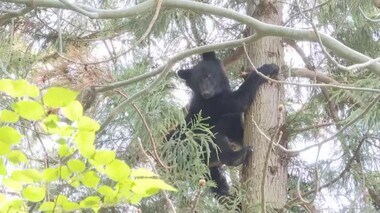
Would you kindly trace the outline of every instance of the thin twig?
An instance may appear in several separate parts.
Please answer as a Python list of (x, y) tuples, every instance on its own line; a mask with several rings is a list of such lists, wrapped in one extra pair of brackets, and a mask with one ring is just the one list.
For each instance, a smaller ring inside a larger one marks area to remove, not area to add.
[[(155, 160), (159, 163), (159, 165), (166, 169), (169, 169), (170, 167), (164, 164), (161, 160), (157, 152), (157, 148), (156, 143), (151, 130), (148, 124), (147, 123), (145, 118), (139, 109), (136, 105), (137, 104), (132, 103), (133, 108), (135, 109), (142, 121), (144, 126), (146, 129), (148, 133), (150, 140), (152, 144), (154, 156)], [(117, 90), (118, 93), (127, 99), (128, 99), (128, 96), (124, 93), (121, 91)]]
[[(73, 63), (75, 63), (81, 65), (91, 65), (103, 63), (106, 63), (112, 60), (115, 60), (120, 57), (126, 54), (136, 47), (148, 36), (152, 29), (158, 17), (162, 5), (162, 1), (164, 0), (157, 0), (157, 4), (155, 12), (147, 28), (144, 33), (131, 47), (124, 51), (118, 54), (116, 54), (110, 58), (108, 58), (108, 59), (95, 62), (84, 63), (82, 62), (78, 62), (72, 59), (68, 58), (62, 54), (58, 53), (60, 57)], [(67, 1), (65, 0), (59, 0), (62, 1)]]
[[(147, 159), (151, 166), (154, 172), (157, 174), (157, 171), (154, 164), (151, 160), (149, 156), (144, 149), (140, 138), (138, 136), (137, 140), (140, 148), (142, 152)], [(167, 195), (166, 191), (162, 190), (162, 194), (163, 193), (165, 198), (173, 213), (177, 213), (176, 212), (175, 208), (172, 202), (169, 198), (168, 193)]]
[(361, 113), (351, 120), (346, 124), (338, 131), (335, 134), (324, 140), (315, 144), (307, 146), (303, 148), (296, 150), (290, 150), (286, 148), (279, 144), (275, 145), (277, 147), (281, 149), (281, 150), (290, 154), (297, 154), (317, 146), (320, 146), (329, 141), (332, 140), (340, 134), (346, 129), (353, 124), (358, 120), (364, 116), (374, 105), (379, 103), (380, 97), (380, 95), (378, 95)]
[(359, 8), (359, 9), (364, 18), (372, 22), (380, 22), (380, 19), (372, 19), (366, 16), (361, 7), (360, 5)]
[[(345, 167), (340, 174), (329, 182), (313, 190), (311, 190), (301, 195), (304, 197), (317, 192), (316, 190), (320, 191), (325, 188), (329, 187), (335, 183), (342, 178), (346, 173), (350, 171), (352, 165), (351, 165), (356, 158), (357, 154), (360, 150), (360, 149), (366, 138), (363, 138), (359, 143), (353, 155), (348, 162), (347, 162)], [(286, 209), (288, 209), (301, 199), (298, 197), (295, 198), (287, 202), (278, 212), (283, 213), (281, 212), (285, 212)]]
[(248, 55), (248, 53), (245, 46), (245, 42), (243, 45), (243, 47), (245, 52), (248, 60), (250, 63), (250, 64), (255, 72), (262, 77), (271, 82), (283, 84), (300, 86), (309, 87), (327, 87), (338, 88), (348, 90), (360, 91), (371, 92), (380, 93), (380, 89), (366, 88), (362, 88), (346, 86), (331, 84), (310, 84), (298, 83), (282, 81), (273, 79), (265, 75), (258, 71), (253, 62)]

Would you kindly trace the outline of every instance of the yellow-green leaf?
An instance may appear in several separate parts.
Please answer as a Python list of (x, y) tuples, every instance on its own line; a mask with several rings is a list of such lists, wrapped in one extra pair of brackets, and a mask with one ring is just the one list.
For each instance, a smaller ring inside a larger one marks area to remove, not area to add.
[(14, 150), (10, 151), (7, 155), (6, 153), (6, 157), (14, 164), (17, 164), (27, 162), (27, 158), (24, 154), (24, 153), (18, 150)]
[(19, 119), (19, 118), (18, 114), (12, 111), (5, 109), (0, 112), (0, 121), (10, 123), (14, 123), (18, 121)]
[(38, 181), (38, 179), (29, 172), (27, 168), (26, 170), (17, 170), (13, 171), (10, 177), (13, 180), (18, 181), (22, 183), (33, 183), (34, 181)]
[(56, 204), (53, 202), (45, 202), (41, 204), (39, 208), (39, 211), (44, 211), (44, 212), (48, 211), (52, 211), (55, 207), (56, 209)]
[(43, 101), (46, 106), (55, 108), (62, 107), (66, 106), (76, 99), (76, 98), (79, 93), (71, 90), (69, 89), (58, 87), (50, 87), (46, 92), (43, 97)]
[(116, 159), (110, 163), (111, 164), (106, 165), (105, 171), (107, 176), (111, 179), (115, 181), (121, 181), (129, 177), (130, 173), (130, 167), (122, 161), (117, 159)]
[(107, 164), (114, 160), (115, 158), (115, 152), (111, 150), (99, 150), (95, 152), (94, 159), (97, 163), (97, 165), (102, 165)]
[(80, 102), (76, 100), (75, 100), (68, 105), (62, 108), (62, 114), (69, 119), (69, 120), (74, 121), (78, 120), (83, 114), (83, 108)]
[(161, 179), (145, 178), (140, 178), (142, 179), (138, 179), (134, 180), (135, 185), (133, 186), (131, 190), (136, 193), (138, 194), (145, 195), (149, 196), (154, 194), (158, 192), (159, 189), (163, 190), (176, 191), (177, 191), (175, 188), (166, 183), (162, 180)]
[(73, 153), (72, 150), (71, 151), (67, 144), (63, 144), (59, 146), (58, 151), (59, 157), (63, 158), (64, 157), (71, 155)]
[(67, 166), (61, 166), (58, 168), (58, 172), (61, 178), (63, 179), (67, 179), (72, 175), (72, 171), (71, 173)]
[(87, 197), (83, 200), (80, 202), (80, 207), (85, 208), (92, 208), (97, 207), (99, 206), (101, 202), (100, 201), (100, 197), (96, 196), (90, 196), (88, 197)]
[(100, 180), (99, 176), (93, 171), (86, 171), (88, 172), (84, 173), (83, 178), (82, 176), (81, 181), (83, 184), (84, 185), (91, 188), (95, 188), (98, 184)]
[(7, 171), (2, 158), (0, 158), (0, 175), (6, 175), (7, 173)]
[(12, 96), (13, 92), (13, 87), (12, 80), (10, 79), (0, 79), (0, 91)]
[(11, 149), (11, 144), (5, 143), (0, 140), (0, 155), (4, 155), (8, 153)]
[(114, 193), (114, 190), (110, 187), (106, 185), (103, 185), (98, 188), (98, 193), (104, 196)]
[(33, 202), (37, 202), (42, 201), (45, 197), (45, 189), (41, 187), (35, 187), (37, 186), (28, 185), (22, 192), (22, 196), (27, 200)]
[(95, 138), (95, 134), (94, 132), (81, 130), (82, 131), (78, 131), (74, 139), (78, 147), (78, 149), (81, 155), (87, 158), (91, 158), (95, 153), (95, 147), (93, 143), (94, 143)]
[(85, 169), (85, 162), (84, 164), (81, 160), (77, 159), (70, 159), (67, 164), (69, 169), (73, 172), (75, 172), (79, 173), (84, 171)]
[(65, 202), (61, 204), (63, 208), (63, 210), (71, 212), (72, 211), (78, 210), (80, 207), (81, 206), (77, 203), (69, 201)]
[(82, 130), (93, 131), (97, 131), (101, 128), (100, 127), (99, 123), (91, 118), (90, 118), (86, 116), (83, 116), (79, 119), (78, 124), (78, 129)]
[(74, 139), (74, 140), (78, 146), (84, 146), (89, 145), (94, 143), (95, 138), (95, 134), (94, 132), (81, 130), (82, 131), (78, 131)]
[(46, 168), (42, 173), (42, 177), (44, 180), (49, 182), (54, 181), (59, 179), (59, 173), (58, 168)]
[(13, 107), (14, 111), (18, 113), (21, 117), (27, 119), (27, 120), (36, 121), (42, 119), (42, 118), (45, 114), (43, 106), (39, 103), (35, 101), (32, 101), (29, 100), (25, 101), (21, 101), (14, 103), (12, 107)]
[(23, 187), (21, 182), (8, 178), (6, 178), (2, 180), (2, 184), (8, 188), (16, 192), (17, 192), (21, 191)]
[(42, 179), (42, 175), (38, 170), (34, 169), (25, 169), (21, 171), (24, 176), (28, 177), (34, 181), (35, 182), (40, 181)]
[(158, 175), (146, 169), (140, 168), (139, 169), (135, 169), (131, 171), (131, 177), (158, 177)]
[(5, 126), (1, 127), (0, 128), (0, 141), (7, 144), (16, 144), (20, 141), (21, 137), (21, 134), (18, 133), (18, 131), (11, 127)]
[(37, 97), (39, 94), (39, 89), (35, 86), (30, 84), (26, 81), (22, 79), (21, 80), (1, 79), (0, 82), (0, 91), (4, 92), (9, 95), (13, 97), (20, 97), (24, 96)]

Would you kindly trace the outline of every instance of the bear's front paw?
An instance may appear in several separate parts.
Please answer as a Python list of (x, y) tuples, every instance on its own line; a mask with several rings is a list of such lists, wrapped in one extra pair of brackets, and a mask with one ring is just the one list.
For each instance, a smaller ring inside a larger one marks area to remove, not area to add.
[(279, 67), (275, 64), (265, 64), (259, 68), (258, 71), (262, 73), (267, 76), (277, 75), (279, 72)]

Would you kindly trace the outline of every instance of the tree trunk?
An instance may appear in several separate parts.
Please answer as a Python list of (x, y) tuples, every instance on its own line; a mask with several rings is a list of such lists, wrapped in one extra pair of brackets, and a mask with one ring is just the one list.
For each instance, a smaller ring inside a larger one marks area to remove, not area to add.
[[(245, 114), (244, 135), (244, 144), (252, 146), (254, 150), (253, 154), (248, 161), (248, 166), (244, 167), (242, 173), (242, 182), (246, 195), (246, 199), (243, 203), (242, 208), (243, 212), (253, 212), (266, 211), (270, 212), (269, 208), (280, 208), (286, 203), (287, 183), (287, 161), (274, 149), (270, 148), (271, 142), (262, 135), (252, 120), (256, 122), (259, 128), (273, 141), (277, 142), (279, 135), (279, 131), (284, 122), (285, 110), (279, 105), (283, 105), (284, 94), (282, 85), (265, 83), (260, 88), (253, 103)], [(257, 68), (266, 63), (274, 63), (281, 67), (284, 63), (283, 58), (284, 52), (281, 38), (275, 37), (265, 37), (247, 47), (248, 54)], [(280, 25), (282, 20), (282, 4), (278, 1), (267, 1), (249, 0), (248, 5), (248, 14), (266, 23), (270, 23)], [(262, 191), (262, 178), (265, 173), (265, 183)], [(269, 148), (270, 152), (268, 160), (266, 158)], [(250, 63), (247, 60), (247, 67), (252, 67)], [(264, 200), (261, 195), (264, 191)], [(267, 164), (266, 168), (264, 173), (264, 166)], [(251, 28), (250, 34), (254, 33)]]

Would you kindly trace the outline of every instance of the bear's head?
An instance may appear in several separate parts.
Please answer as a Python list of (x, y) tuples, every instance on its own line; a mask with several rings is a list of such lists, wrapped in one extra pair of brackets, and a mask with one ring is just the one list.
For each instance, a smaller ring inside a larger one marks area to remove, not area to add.
[(191, 89), (194, 93), (195, 96), (200, 96), (204, 99), (209, 99), (219, 94), (225, 90), (230, 90), (230, 87), (228, 79), (224, 71), (224, 69), (219, 59), (216, 58), (215, 52), (207, 52), (202, 54), (202, 60), (191, 69), (187, 69), (179, 70), (177, 75), (181, 78), (184, 79), (186, 83)]

